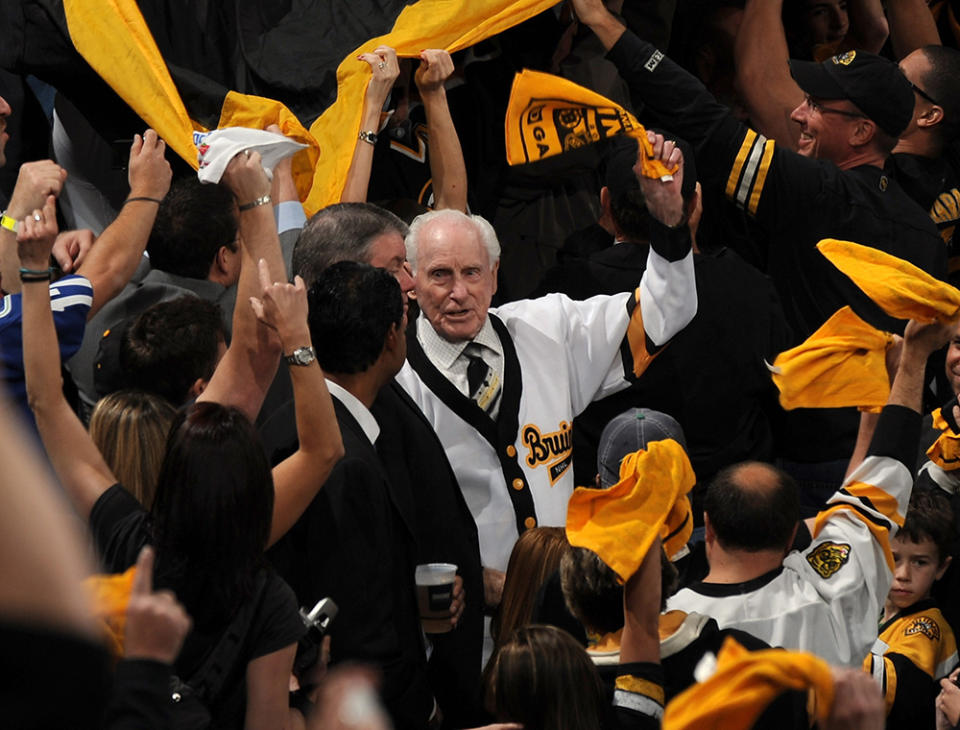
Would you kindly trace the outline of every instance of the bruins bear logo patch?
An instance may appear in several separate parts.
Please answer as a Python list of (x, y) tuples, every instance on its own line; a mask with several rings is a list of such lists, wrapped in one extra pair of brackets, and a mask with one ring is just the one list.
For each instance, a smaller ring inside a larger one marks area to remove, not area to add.
[(845, 53), (833, 56), (831, 60), (836, 65), (841, 65), (848, 66), (852, 63), (856, 56), (856, 51), (849, 51)]
[(905, 636), (910, 636), (920, 633), (924, 635), (932, 641), (939, 641), (941, 637), (941, 633), (938, 624), (932, 619), (926, 616), (922, 616), (914, 619), (904, 631)]
[(810, 565), (822, 578), (827, 579), (834, 575), (849, 559), (851, 548), (850, 544), (842, 544), (827, 541), (820, 544), (805, 557)]

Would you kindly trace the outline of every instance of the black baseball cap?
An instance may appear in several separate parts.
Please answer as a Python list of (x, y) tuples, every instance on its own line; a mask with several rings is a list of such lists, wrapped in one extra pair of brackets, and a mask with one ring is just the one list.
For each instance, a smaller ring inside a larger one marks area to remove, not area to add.
[(794, 60), (790, 61), (791, 74), (802, 90), (813, 98), (826, 100), (841, 99), (849, 100), (891, 137), (898, 137), (905, 130), (913, 115), (915, 100), (912, 87), (896, 63), (882, 57), (865, 51), (850, 51), (832, 57), (821, 63)]

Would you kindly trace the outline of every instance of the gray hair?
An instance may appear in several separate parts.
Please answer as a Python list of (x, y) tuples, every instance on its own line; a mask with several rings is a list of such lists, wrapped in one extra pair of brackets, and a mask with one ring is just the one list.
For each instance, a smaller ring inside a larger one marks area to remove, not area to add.
[(371, 245), (380, 236), (394, 231), (404, 238), (409, 230), (406, 223), (389, 211), (369, 203), (355, 202), (334, 204), (319, 211), (311, 218), (301, 232), (294, 249), (292, 263), (293, 272), (301, 276), (308, 288), (316, 281), (321, 272), (333, 264), (342, 261), (369, 263)]
[(434, 221), (443, 220), (470, 224), (474, 226), (479, 238), (487, 252), (491, 271), (499, 259), (501, 250), (495, 230), (486, 219), (478, 215), (469, 215), (453, 209), (443, 209), (422, 214), (413, 220), (405, 240), (408, 261), (412, 270), (416, 273), (419, 242), (420, 235), (424, 228)]

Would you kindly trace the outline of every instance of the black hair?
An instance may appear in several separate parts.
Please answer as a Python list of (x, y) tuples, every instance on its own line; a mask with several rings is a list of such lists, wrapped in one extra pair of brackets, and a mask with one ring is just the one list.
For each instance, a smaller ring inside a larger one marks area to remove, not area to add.
[(944, 116), (940, 126), (942, 143), (948, 143), (954, 140), (960, 131), (960, 53), (957, 49), (935, 45), (927, 45), (920, 50), (932, 66), (922, 79), (923, 90), (932, 97), (943, 110)]
[(311, 287), (323, 270), (340, 261), (369, 262), (369, 248), (378, 237), (386, 233), (394, 232), (404, 238), (408, 231), (407, 224), (391, 212), (370, 203), (355, 202), (331, 205), (317, 212), (308, 222), (301, 232), (293, 252), (292, 267), (294, 272), (302, 277), (307, 287)]
[(219, 307), (215, 304), (192, 295), (187, 295), (176, 299), (158, 303), (143, 311), (133, 322), (123, 335), (119, 346), (119, 362), (123, 387), (141, 390), (161, 396), (177, 407), (188, 401), (190, 389), (198, 378), (209, 380), (216, 366), (220, 343), (225, 340), (225, 331)]
[(151, 511), (153, 537), (156, 545), (158, 586), (173, 588), (200, 630), (210, 630), (222, 626), (243, 599), (250, 597), (256, 571), (261, 565), (269, 536), (274, 497), (272, 473), (252, 423), (237, 409), (212, 402), (200, 402), (180, 413), (172, 425)]
[(946, 558), (951, 555), (956, 537), (954, 514), (949, 498), (937, 489), (926, 488), (913, 490), (903, 526), (898, 533), (898, 537), (904, 537), (917, 544), (927, 537), (936, 545), (938, 565), (942, 565)]
[(722, 547), (754, 552), (769, 549), (787, 549), (800, 516), (798, 487), (790, 475), (768, 464), (757, 462), (744, 462), (722, 469), (705, 490), (703, 501), (704, 510)]
[(237, 251), (238, 220), (233, 194), (223, 185), (201, 183), (194, 175), (176, 180), (161, 203), (147, 246), (152, 268), (192, 279), (206, 279), (221, 247), (225, 246), (232, 251)]
[(382, 352), (389, 329), (395, 326), (402, 338), (403, 300), (399, 285), (393, 275), (384, 270), (351, 261), (341, 261), (322, 270), (308, 292), (309, 313), (308, 322), (312, 340), (316, 348), (320, 365), (327, 372), (338, 374), (351, 374), (364, 372), (375, 363)]

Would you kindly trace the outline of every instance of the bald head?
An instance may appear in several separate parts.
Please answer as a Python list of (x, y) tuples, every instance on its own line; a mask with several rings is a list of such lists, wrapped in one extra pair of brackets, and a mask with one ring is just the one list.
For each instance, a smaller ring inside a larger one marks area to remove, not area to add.
[(788, 474), (768, 464), (757, 462), (745, 462), (727, 468), (720, 472), (706, 490), (704, 497), (704, 509), (721, 545), (726, 549), (753, 551), (786, 549), (791, 541), (794, 529), (799, 519), (799, 499), (796, 484)]

